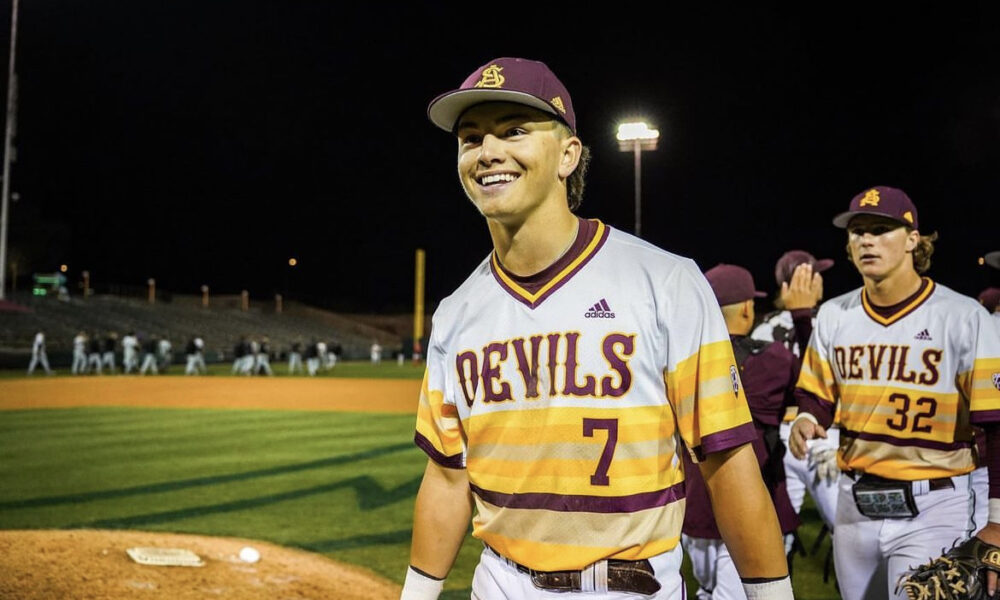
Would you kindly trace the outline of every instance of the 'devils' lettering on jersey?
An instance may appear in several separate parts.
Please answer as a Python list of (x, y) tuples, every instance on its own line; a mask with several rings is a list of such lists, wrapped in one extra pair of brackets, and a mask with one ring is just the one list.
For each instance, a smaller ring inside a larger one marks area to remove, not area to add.
[(614, 398), (624, 396), (631, 387), (633, 377), (627, 361), (635, 351), (635, 334), (613, 333), (606, 335), (601, 342), (601, 353), (609, 369), (603, 373), (583, 373), (578, 360), (581, 335), (578, 331), (535, 335), (488, 343), (479, 351), (469, 350), (456, 354), (456, 366), (459, 383), (468, 406), (472, 407), (476, 399), (488, 403), (514, 400), (512, 384), (503, 377), (515, 375), (523, 383), (524, 399), (537, 399), (543, 394), (547, 396)]
[(838, 346), (834, 348), (836, 363), (839, 374), (843, 380), (894, 381), (932, 386), (938, 382), (940, 376), (938, 366), (942, 360), (944, 352), (940, 349), (924, 349), (920, 356), (921, 370), (909, 369), (907, 364), (910, 346), (905, 345), (869, 344), (865, 345)]

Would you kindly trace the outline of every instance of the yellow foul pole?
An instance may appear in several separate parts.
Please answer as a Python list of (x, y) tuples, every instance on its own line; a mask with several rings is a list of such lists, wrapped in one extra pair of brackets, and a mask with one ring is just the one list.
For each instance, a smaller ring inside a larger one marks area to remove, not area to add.
[(414, 360), (420, 360), (422, 353), (421, 342), (424, 332), (424, 292), (425, 270), (425, 250), (417, 248), (416, 252), (415, 269), (414, 312), (413, 356)]

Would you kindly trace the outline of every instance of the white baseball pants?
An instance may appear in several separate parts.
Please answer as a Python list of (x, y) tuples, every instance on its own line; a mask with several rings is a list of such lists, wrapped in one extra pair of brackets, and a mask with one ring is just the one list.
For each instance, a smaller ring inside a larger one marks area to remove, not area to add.
[[(816, 479), (816, 468), (809, 469), (808, 456), (800, 460), (794, 457), (788, 446), (791, 422), (783, 422), (779, 429), (779, 435), (786, 448), (783, 462), (786, 474), (786, 487), (789, 498), (796, 513), (800, 512), (807, 491), (812, 499), (821, 518), (828, 528), (832, 529), (836, 515), (838, 488), (837, 482), (829, 482)], [(834, 448), (839, 447), (839, 427), (831, 427), (827, 429), (828, 440), (816, 439), (813, 448), (824, 446)]]
[(906, 600), (907, 596), (904, 590), (895, 591), (898, 580), (907, 572), (940, 555), (957, 541), (968, 538), (971, 515), (972, 493), (969, 474), (952, 478), (955, 488), (929, 491), (927, 480), (913, 482), (914, 497), (919, 513), (916, 517), (908, 519), (871, 519), (858, 512), (852, 493), (853, 478), (845, 474), (840, 477), (835, 533), (833, 540), (835, 571), (843, 600)]

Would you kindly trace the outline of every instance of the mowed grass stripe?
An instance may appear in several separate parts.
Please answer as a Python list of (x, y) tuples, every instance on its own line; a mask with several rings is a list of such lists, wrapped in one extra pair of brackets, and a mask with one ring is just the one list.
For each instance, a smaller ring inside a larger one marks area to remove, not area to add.
[[(77, 449), (87, 448), (112, 447), (120, 437), (124, 444), (138, 438), (151, 442), (169, 438), (180, 440), (186, 437), (217, 433), (237, 439), (255, 440), (262, 436), (320, 435), (325, 432), (332, 436), (358, 432), (360, 423), (367, 423), (360, 433), (368, 431), (372, 435), (383, 435), (388, 432), (377, 425), (383, 421), (369, 421), (366, 414), (344, 413), (344, 417), (333, 422), (316, 418), (309, 413), (297, 413), (262, 411), (196, 411), (176, 409), (115, 409), (138, 414), (126, 419), (109, 419), (102, 409), (73, 409), (98, 411), (87, 421), (77, 420), (72, 427), (56, 427), (46, 431), (42, 422), (27, 431), (21, 428), (16, 417), (4, 419), (0, 432), (4, 439), (15, 441), (19, 436), (31, 438), (33, 448), (37, 449), (39, 444), (50, 443), (58, 446), (64, 438), (72, 438)], [(401, 415), (393, 417), (412, 424), (414, 418)], [(398, 424), (390, 420), (394, 428)], [(8, 447), (14, 444), (3, 444)]]
[[(322, 413), (301, 416), (288, 422), (284, 413), (276, 413), (286, 424), (279, 430), (271, 429), (272, 417), (259, 411), (235, 412), (244, 415), (244, 421), (231, 421), (234, 411), (212, 414), (205, 411), (186, 411), (168, 410), (160, 421), (164, 431), (154, 439), (123, 430), (114, 436), (106, 435), (94, 443), (93, 428), (83, 428), (83, 437), (63, 436), (56, 437), (4, 438), (5, 459), (0, 464), (0, 499), (8, 503), (27, 491), (44, 491), (53, 487), (72, 487), (75, 493), (94, 492), (107, 488), (107, 480), (127, 479), (134, 485), (156, 485), (165, 481), (215, 477), (266, 468), (283, 469), (285, 463), (299, 464), (304, 455), (319, 463), (332, 456), (388, 446), (404, 449), (412, 445), (412, 419), (394, 415), (376, 418), (369, 415)], [(182, 419), (180, 425), (172, 427), (168, 417), (181, 412), (199, 412), (199, 429), (190, 429), (190, 419)], [(316, 435), (325, 424), (335, 435)], [(295, 423), (308, 428), (308, 436), (300, 435)], [(224, 417), (228, 427), (218, 426), (219, 418)], [(99, 421), (102, 411), (96, 411), (95, 418)], [(151, 409), (134, 409), (149, 413)]]

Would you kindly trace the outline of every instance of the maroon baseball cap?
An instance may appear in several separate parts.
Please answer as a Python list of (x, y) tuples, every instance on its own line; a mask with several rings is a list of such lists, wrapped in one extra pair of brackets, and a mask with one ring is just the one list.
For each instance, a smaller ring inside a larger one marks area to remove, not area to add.
[(983, 290), (978, 297), (979, 302), (985, 306), (990, 313), (995, 312), (998, 304), (1000, 304), (1000, 288), (993, 287)]
[(713, 290), (720, 305), (723, 306), (742, 302), (749, 299), (766, 297), (765, 293), (756, 290), (752, 275), (747, 269), (734, 265), (720, 264), (705, 272), (705, 276)]
[(870, 214), (882, 216), (895, 220), (914, 229), (918, 229), (917, 210), (910, 198), (900, 189), (884, 186), (876, 186), (860, 193), (853, 198), (848, 211), (839, 214), (833, 220), (834, 225), (841, 228), (846, 228), (853, 217), (862, 214)]
[(814, 272), (821, 272), (826, 270), (833, 266), (834, 262), (832, 259), (817, 259), (811, 254), (803, 250), (789, 250), (782, 255), (777, 262), (775, 268), (775, 278), (776, 282), (779, 286), (783, 283), (790, 282), (795, 269), (801, 264), (807, 263), (811, 265)]
[(1000, 269), (1000, 251), (995, 251), (985, 254), (984, 259), (985, 263), (995, 268)]
[(492, 60), (477, 69), (456, 89), (437, 96), (428, 106), (427, 113), (430, 120), (440, 128), (450, 132), (454, 130), (457, 120), (465, 110), (476, 104), (493, 101), (511, 102), (526, 105), (554, 115), (562, 121), (575, 133), (576, 129), (575, 115), (568, 91), (547, 65), (539, 61), (520, 58), (505, 57)]

